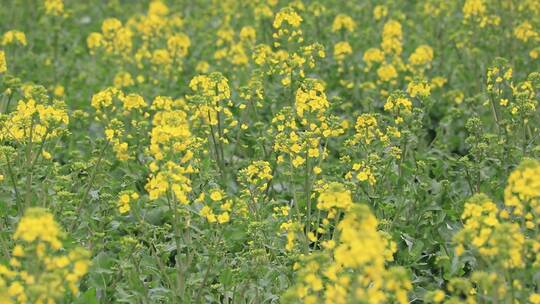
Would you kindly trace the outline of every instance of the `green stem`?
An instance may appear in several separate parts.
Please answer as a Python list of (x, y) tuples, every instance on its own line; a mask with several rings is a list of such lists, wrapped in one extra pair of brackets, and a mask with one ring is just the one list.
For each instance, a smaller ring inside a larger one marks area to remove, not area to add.
[(180, 234), (180, 228), (178, 224), (179, 218), (178, 209), (176, 205), (173, 206), (175, 203), (173, 198), (170, 197), (174, 195), (169, 191), (167, 194), (167, 201), (170, 209), (173, 213), (173, 225), (175, 241), (176, 251), (175, 261), (177, 290), (176, 291), (181, 304), (184, 300), (185, 280), (185, 276), (182, 269), (180, 258), (181, 251)]
[(9, 175), (14, 188), (18, 214), (21, 216), (23, 213), (23, 206), (21, 202), (21, 198), (18, 189), (17, 185), (11, 164), (8, 156), (6, 151), (5, 153), (6, 161)]
[[(194, 303), (198, 303), (202, 294), (202, 291), (205, 289), (206, 283), (208, 280), (209, 274), (214, 262), (215, 258), (215, 254), (212, 254), (210, 258), (209, 257), (209, 262), (206, 269), (203, 279), (195, 297), (195, 299)], [(217, 231), (215, 231), (213, 240), (210, 250), (211, 248), (210, 252), (214, 253), (217, 252), (214, 247), (217, 245), (217, 241), (218, 239), (217, 235)]]
[[(96, 177), (98, 169), (101, 163), (108, 146), (110, 142), (107, 139), (106, 143), (101, 150), (96, 163), (94, 166), (90, 179), (89, 183), (88, 183), (82, 198), (79, 203), (78, 205), (76, 214), (80, 214), (80, 213), (85, 202)], [(75, 221), (73, 225), (75, 225)], [(73, 230), (74, 226), (72, 226)]]
[(33, 132), (34, 124), (34, 120), (32, 120), (30, 128), (29, 142), (28, 143), (26, 149), (25, 157), (27, 174), (26, 178), (25, 201), (25, 206), (28, 207), (31, 203), (32, 193), (31, 189), (32, 187), (33, 170), (32, 169), (32, 156), (31, 154), (32, 150)]

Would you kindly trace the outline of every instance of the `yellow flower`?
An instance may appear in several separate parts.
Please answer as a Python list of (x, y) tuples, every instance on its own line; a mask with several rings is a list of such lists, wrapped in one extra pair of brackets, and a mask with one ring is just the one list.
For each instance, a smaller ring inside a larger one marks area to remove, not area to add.
[(266, 187), (265, 183), (271, 179), (272, 179), (272, 170), (269, 163), (265, 161), (255, 161), (246, 168), (241, 170), (240, 173), (243, 179), (242, 182), (248, 185), (260, 185), (261, 183)]
[(347, 41), (343, 41), (336, 43), (334, 46), (334, 56), (337, 61), (342, 61), (347, 55), (352, 54), (352, 49), (350, 45)]
[(148, 11), (148, 15), (152, 15), (163, 16), (167, 15), (169, 13), (169, 9), (165, 3), (164, 3), (160, 0), (152, 0), (149, 5)]
[(133, 109), (138, 109), (146, 106), (147, 105), (143, 98), (140, 95), (136, 94), (129, 94), (123, 100), (122, 99), (124, 108), (129, 111)]
[(392, 54), (398, 56), (402, 53), (402, 29), (401, 25), (398, 21), (394, 20), (390, 20), (385, 23), (383, 30), (381, 46), (381, 49), (385, 52), (383, 53)]
[(229, 222), (230, 218), (229, 219), (229, 214), (228, 212), (224, 212), (220, 214), (219, 214), (217, 218), (218, 223), (222, 224), (225, 223)]
[(408, 92), (411, 97), (421, 96), (419, 97), (425, 97), (429, 96), (431, 91), (431, 87), (430, 84), (424, 81), (413, 81), (408, 84), (407, 89), (407, 94)]
[[(20, 219), (13, 237), (16, 242), (9, 264), (12, 269), (0, 264), (0, 302), (5, 303), (11, 303), (10, 298), (18, 303), (55, 303), (65, 298), (70, 290), (75, 296), (78, 292), (78, 282), (88, 272), (89, 262), (89, 253), (84, 249), (78, 247), (67, 250), (62, 248), (62, 232), (50, 213), (42, 208), (30, 208), (25, 211), (24, 216)], [(3, 279), (8, 279), (7, 286)]]
[[(337, 240), (321, 241), (325, 250), (316, 254), (303, 256), (301, 260), (303, 266), (295, 267), (298, 279), (296, 284), (291, 288), (292, 296), (301, 302), (324, 303), (375, 303), (394, 302), (402, 304), (408, 303), (407, 292), (413, 288), (404, 269), (397, 267), (387, 268), (385, 262), (391, 261), (396, 245), (383, 233), (377, 230), (377, 220), (365, 205), (351, 204), (350, 208), (344, 211), (345, 216), (337, 226), (338, 231)], [(290, 246), (290, 240), (294, 240), (293, 223), (286, 223), (284, 228), (288, 230), (288, 242), (286, 248)], [(351, 200), (350, 195), (342, 192), (347, 201)]]
[(529, 301), (533, 304), (540, 304), (540, 294), (538, 293), (534, 293), (529, 296)]
[(64, 5), (63, 0), (44, 0), (45, 11), (47, 15), (58, 16), (59, 16), (63, 15), (64, 11)]
[(335, 18), (332, 25), (332, 32), (337, 32), (343, 29), (349, 32), (354, 32), (354, 30), (356, 26), (356, 24), (350, 16), (342, 14), (338, 14)]
[(213, 223), (217, 221), (217, 218), (210, 207), (206, 206), (205, 206), (200, 210), (200, 214), (204, 217), (206, 218), (209, 223)]
[(139, 198), (139, 194), (133, 191), (123, 191), (119, 196), (117, 204), (119, 212), (122, 214), (129, 212), (131, 207), (130, 206), (130, 202)]
[(102, 34), (100, 33), (92, 32), (87, 38), (86, 42), (89, 49), (91, 53), (93, 53), (99, 48), (105, 44), (104, 38)]
[(326, 96), (325, 89), (323, 83), (317, 80), (313, 79), (306, 79), (305, 81), (296, 92), (295, 99), (296, 112), (299, 117), (304, 116), (304, 112), (313, 112), (324, 113), (329, 106), (329, 103)]
[(13, 43), (17, 43), (23, 46), (27, 46), (27, 41), (26, 36), (23, 32), (15, 30), (12, 30), (7, 32), (3, 35), (1, 44), (5, 46)]
[(460, 243), (457, 247), (456, 245), (455, 252), (457, 256), (461, 256), (463, 254), (464, 250), (464, 246), (461, 244)]
[(171, 55), (178, 57), (184, 57), (188, 54), (188, 50), (191, 45), (191, 41), (189, 37), (186, 34), (180, 33), (172, 36), (168, 38), (167, 43), (168, 50)]
[(363, 60), (367, 63), (370, 64), (374, 62), (375, 62), (379, 63), (384, 61), (384, 53), (379, 49), (375, 48), (371, 48), (367, 50), (366, 51), (363, 56)]
[(433, 59), (434, 55), (433, 54), (433, 50), (430, 46), (426, 45), (422, 45), (418, 47), (417, 47), (415, 51), (410, 55), (409, 59), (409, 63), (414, 66), (426, 65), (430, 63)]
[(0, 73), (3, 73), (7, 72), (7, 63), (5, 55), (5, 52), (2, 50), (0, 50)]
[(214, 201), (221, 201), (223, 199), (223, 195), (221, 191), (219, 190), (213, 190), (210, 194), (210, 198)]
[(241, 40), (246, 41), (251, 43), (255, 43), (256, 37), (256, 29), (251, 26), (246, 26), (242, 28), (240, 32), (240, 36)]
[(172, 190), (175, 199), (182, 204), (189, 204), (188, 194), (191, 192), (191, 181), (188, 174), (196, 172), (192, 165), (193, 152), (191, 150), (193, 143), (192, 136), (189, 126), (187, 113), (182, 110), (175, 108), (183, 106), (183, 102), (175, 101), (169, 97), (158, 96), (152, 103), (152, 109), (157, 111), (152, 120), (153, 127), (150, 133), (150, 143), (149, 152), (154, 161), (151, 162), (149, 166), (152, 172), (145, 187), (148, 192), (150, 200), (155, 200), (165, 195), (169, 189)]
[(286, 8), (284, 9), (283, 9), (277, 13), (273, 22), (273, 27), (277, 29), (281, 28), (284, 21), (285, 22), (287, 23), (291, 26), (295, 28), (299, 27), (301, 22), (302, 22), (302, 18), (291, 8)]
[(380, 80), (385, 81), (383, 82), (388, 82), (396, 78), (397, 78), (398, 74), (397, 71), (393, 65), (389, 64), (384, 64), (386, 65), (382, 65), (377, 71), (377, 74)]
[(13, 250), (12, 254), (16, 257), (20, 257), (24, 256), (24, 250), (22, 246), (20, 245), (16, 245)]
[(207, 73), (209, 71), (210, 65), (205, 61), (199, 61), (196, 66), (195, 70), (199, 73)]
[(432, 86), (436, 87), (441, 88), (447, 83), (447, 79), (443, 77), (434, 77), (431, 81)]
[(509, 176), (507, 185), (504, 192), (505, 200), (505, 205), (513, 210), (513, 214), (518, 215), (522, 215), (529, 205), (533, 210), (540, 210), (540, 180), (536, 177), (540, 176), (540, 162), (530, 159), (526, 159)]
[[(355, 126), (356, 132), (354, 138), (355, 142), (362, 142), (369, 145), (376, 138), (380, 135), (380, 131), (378, 125), (377, 119), (374, 115), (370, 114), (361, 114), (356, 120)], [(393, 106), (393, 103), (389, 103), (385, 104), (385, 111), (389, 107)]]
[(439, 303), (443, 301), (445, 297), (445, 293), (443, 291), (439, 290), (438, 290), (433, 294), (433, 298), (432, 298), (435, 303)]
[(49, 160), (52, 158), (52, 155), (48, 152), (44, 150), (43, 152), (42, 150), (42, 155), (44, 159)]
[(305, 158), (302, 157), (298, 155), (299, 156), (296, 156), (292, 162), (292, 163), (295, 168), (301, 166), (304, 162), (305, 164)]
[(8, 291), (9, 296), (14, 297), (15, 297), (24, 292), (24, 288), (20, 282), (16, 281), (12, 283), (9, 288)]
[(152, 56), (151, 61), (154, 65), (159, 65), (167, 67), (171, 65), (172, 61), (172, 60), (171, 56), (168, 50), (164, 49), (158, 49), (153, 52)]
[(113, 82), (115, 88), (122, 89), (120, 88), (128, 87), (134, 85), (134, 81), (130, 73), (126, 72), (120, 72), (115, 75)]
[(540, 34), (534, 30), (532, 25), (531, 25), (529, 21), (526, 20), (519, 25), (514, 29), (514, 35), (520, 40), (524, 42), (526, 42), (530, 39), (536, 39), (540, 38)]
[(317, 208), (323, 210), (328, 210), (334, 208), (346, 210), (351, 207), (352, 203), (351, 195), (350, 191), (346, 190), (342, 184), (336, 183), (332, 183), (327, 186), (327, 188), (320, 194), (317, 205)]
[(65, 93), (65, 88), (61, 85), (56, 85), (54, 88), (53, 93), (56, 97), (60, 97), (58, 98), (64, 97)]
[(379, 20), (387, 16), (388, 12), (388, 8), (386, 6), (382, 5), (378, 5), (374, 7), (373, 12), (373, 13), (375, 20)]
[(18, 240), (22, 240), (26, 242), (40, 241), (45, 242), (55, 249), (59, 249), (61, 246), (60, 238), (62, 234), (61, 233), (59, 227), (54, 220), (51, 214), (40, 208), (32, 208), (27, 210), (24, 217), (20, 221), (14, 235), (14, 239)]
[(463, 10), (464, 19), (469, 19), (473, 17), (483, 16), (486, 12), (485, 0), (466, 0), (463, 7), (462, 12)]

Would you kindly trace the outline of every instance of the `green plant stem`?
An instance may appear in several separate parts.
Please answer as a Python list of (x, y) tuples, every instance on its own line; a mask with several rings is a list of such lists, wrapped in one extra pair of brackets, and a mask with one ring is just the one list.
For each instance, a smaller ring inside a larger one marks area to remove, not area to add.
[[(81, 214), (80, 213), (89, 193), (90, 190), (94, 182), (99, 167), (101, 163), (105, 153), (110, 143), (107, 139), (106, 143), (101, 150), (96, 163), (94, 166), (90, 179), (89, 183), (88, 183), (82, 198), (79, 203), (77, 209), (77, 214)], [(75, 221), (71, 229), (73, 229), (76, 222)]]
[(31, 202), (32, 194), (32, 180), (33, 176), (32, 163), (32, 156), (31, 151), (32, 153), (33, 134), (34, 124), (34, 120), (32, 119), (30, 130), (29, 141), (27, 145), (25, 154), (26, 170), (27, 170), (25, 195), (25, 207), (26, 207), (30, 206)]
[(23, 213), (23, 205), (21, 200), (20, 193), (19, 193), (13, 170), (8, 156), (6, 152), (4, 154), (6, 158), (6, 160), (8, 171), (9, 176), (12, 183), (15, 194), (15, 197), (18, 211), (18, 215), (21, 216)]
[[(197, 293), (195, 297), (195, 303), (199, 303), (200, 298), (205, 287), (209, 276), (210, 271), (213, 265), (215, 258), (215, 254), (212, 254), (209, 260), (209, 262), (206, 268), (204, 276), (199, 288), (198, 287)], [(217, 241), (219, 240), (217, 236), (217, 231), (215, 231), (214, 234), (213, 241), (211, 247), (212, 252), (214, 253), (216, 248), (214, 247), (217, 245)]]
[(170, 211), (173, 213), (173, 226), (175, 242), (176, 250), (175, 262), (177, 290), (176, 291), (178, 299), (180, 304), (184, 301), (185, 281), (185, 276), (181, 265), (180, 254), (181, 249), (180, 236), (180, 228), (178, 224), (179, 218), (178, 209), (174, 200), (174, 199), (170, 197), (174, 195), (168, 191), (167, 196), (167, 200)]
[(10, 259), (11, 257), (10, 253), (8, 249), (8, 243), (5, 239), (3, 233), (3, 232), (8, 231), (6, 227), (5, 228), (2, 222), (0, 222), (0, 226), (1, 230), (0, 235), (0, 248), (1, 246), (4, 252), (4, 255), (6, 259)]
[(311, 200), (310, 173), (309, 175), (310, 168), (309, 155), (307, 155), (306, 160), (305, 181), (304, 189), (306, 197), (306, 215), (307, 213), (306, 222), (306, 233), (309, 233), (311, 228), (311, 215), (312, 211)]

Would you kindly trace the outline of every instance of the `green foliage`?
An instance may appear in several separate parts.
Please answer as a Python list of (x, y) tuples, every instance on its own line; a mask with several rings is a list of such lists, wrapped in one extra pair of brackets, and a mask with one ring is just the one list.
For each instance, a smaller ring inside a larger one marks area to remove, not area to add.
[[(39, 207), (50, 212), (64, 233), (61, 253), (83, 247), (91, 253), (91, 263), (75, 290), (64, 280), (52, 300), (61, 303), (362, 303), (410, 302), (485, 303), (540, 302), (539, 285), (540, 211), (537, 161), (540, 157), (538, 94), (540, 90), (540, 6), (536, 0), (510, 1), (478, 0), (442, 1), (233, 0), (71, 1), (49, 0), (3, 0), (0, 20), (0, 303), (26, 303), (36, 295), (32, 280), (24, 277), (23, 268), (45, 274), (50, 270), (17, 265), (15, 250), (26, 243), (14, 236), (27, 209)], [(379, 262), (354, 262), (339, 254), (346, 249)], [(519, 256), (508, 247), (520, 248)]]

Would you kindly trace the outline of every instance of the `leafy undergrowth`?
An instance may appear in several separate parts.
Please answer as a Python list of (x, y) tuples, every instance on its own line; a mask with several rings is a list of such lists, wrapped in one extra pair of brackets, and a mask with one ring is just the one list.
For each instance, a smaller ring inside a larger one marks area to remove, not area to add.
[(0, 21), (0, 303), (536, 303), (540, 303), (540, 121), (538, 106), (540, 86), (540, 1), (438, 0), (415, 1), (263, 0), (39, 1), (3, 0)]

